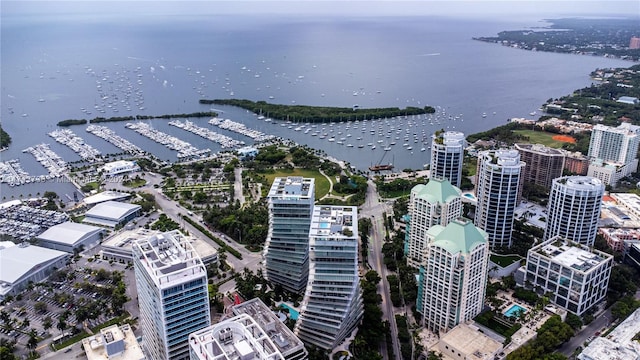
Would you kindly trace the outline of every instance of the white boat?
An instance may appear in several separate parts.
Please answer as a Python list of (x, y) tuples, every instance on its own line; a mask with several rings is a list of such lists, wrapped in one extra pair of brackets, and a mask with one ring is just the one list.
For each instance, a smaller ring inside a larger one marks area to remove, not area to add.
[(426, 151), (426, 147), (425, 149), (424, 147), (419, 150), (423, 152)]
[(349, 147), (353, 147), (353, 145), (352, 144), (348, 144), (345, 146)]
[(372, 150), (376, 148), (376, 147), (374, 144), (371, 148)]
[(412, 147), (410, 146), (405, 149), (409, 150), (412, 150)]
[(534, 111), (530, 113), (531, 116), (535, 116), (536, 115), (536, 111)]

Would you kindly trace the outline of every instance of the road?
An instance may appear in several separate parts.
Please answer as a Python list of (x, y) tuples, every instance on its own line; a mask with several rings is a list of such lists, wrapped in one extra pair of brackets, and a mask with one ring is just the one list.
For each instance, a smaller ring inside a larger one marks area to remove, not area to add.
[[(360, 216), (364, 218), (370, 217), (372, 221), (372, 234), (370, 238), (368, 260), (371, 267), (378, 273), (381, 278), (381, 282), (378, 286), (378, 292), (381, 296), (382, 300), (381, 308), (383, 315), (383, 320), (388, 320), (390, 325), (391, 336), (394, 355), (396, 360), (401, 360), (401, 355), (394, 309), (393, 305), (390, 298), (390, 291), (387, 279), (387, 269), (383, 262), (382, 247), (384, 243), (385, 233), (383, 213), (389, 213), (387, 205), (379, 201), (379, 196), (377, 192), (375, 184), (370, 180), (368, 186), (365, 202), (360, 209)], [(386, 347), (386, 342), (382, 341), (380, 350), (384, 359), (388, 359)]]
[(561, 348), (557, 351), (568, 357), (580, 346), (581, 346), (591, 337), (595, 337), (595, 332), (601, 332), (603, 328), (610, 326), (612, 317), (610, 309), (607, 309), (600, 315), (595, 318), (590, 324), (574, 335), (571, 339), (561, 346)]
[[(198, 224), (202, 218), (198, 215), (188, 215), (188, 211), (175, 202), (164, 195), (160, 187), (154, 187), (154, 185), (159, 185), (162, 180), (162, 176), (149, 172), (143, 177), (148, 181), (145, 185), (135, 189), (138, 191), (144, 191), (153, 194), (159, 209), (161, 209), (168, 217), (177, 222), (192, 235), (208, 242), (217, 249), (221, 248), (218, 244), (214, 242), (193, 226), (182, 218), (182, 215), (186, 215)], [(245, 267), (255, 273), (258, 269), (262, 267), (262, 252), (256, 253), (248, 251), (245, 247), (237, 243), (232, 239), (224, 234), (214, 231), (210, 231), (213, 235), (222, 239), (229, 245), (241, 253), (243, 258), (241, 261), (231, 254), (227, 253), (227, 257), (226, 262), (234, 269), (240, 273)], [(219, 292), (232, 292), (235, 288), (235, 281), (228, 281), (219, 288)], [(116, 183), (111, 183), (109, 188), (115, 190), (131, 190)], [(240, 190), (241, 188), (241, 179), (240, 181)]]

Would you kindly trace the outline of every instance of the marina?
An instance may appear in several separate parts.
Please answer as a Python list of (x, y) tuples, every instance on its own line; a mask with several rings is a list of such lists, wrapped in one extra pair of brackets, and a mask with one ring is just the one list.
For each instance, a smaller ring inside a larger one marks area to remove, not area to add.
[(11, 186), (19, 185), (31, 182), (31, 178), (27, 172), (22, 169), (20, 162), (16, 159), (12, 159), (4, 162), (0, 162), (0, 182), (7, 183)]
[(105, 140), (124, 151), (130, 154), (137, 155), (143, 154), (145, 150), (143, 150), (129, 141), (123, 138), (116, 134), (114, 130), (107, 128), (109, 127), (94, 125), (89, 125), (86, 129), (86, 131)]
[(49, 145), (42, 143), (28, 148), (22, 151), (32, 154), (40, 164), (41, 164), (47, 169), (50, 174), (45, 177), (48, 179), (55, 177), (59, 177), (65, 173), (67, 169), (67, 165), (65, 161), (58, 155), (50, 149)]
[(231, 138), (231, 137), (218, 133), (206, 128), (198, 126), (191, 122), (187, 120), (184, 123), (178, 120), (174, 120), (168, 123), (168, 124), (190, 132), (217, 143), (221, 145), (222, 148), (233, 148), (244, 144), (244, 142), (237, 140)]
[(179, 159), (187, 159), (203, 157), (210, 153), (211, 149), (199, 149), (187, 142), (165, 133), (152, 128), (149, 124), (142, 122), (135, 123), (127, 123), (126, 128), (133, 130), (142, 135), (158, 143), (159, 143), (172, 150), (176, 150), (178, 153), (177, 155)]
[(88, 144), (86, 144), (82, 138), (76, 135), (73, 131), (66, 129), (58, 129), (47, 134), (58, 142), (62, 144), (67, 146), (79, 155), (82, 159), (87, 161), (92, 162), (98, 157), (100, 156), (100, 152), (92, 146)]
[(228, 130), (251, 138), (252, 139), (257, 142), (260, 142), (274, 139), (276, 137), (274, 135), (266, 134), (260, 131), (248, 128), (244, 124), (227, 119), (214, 118), (209, 120), (209, 124), (217, 126), (222, 129)]

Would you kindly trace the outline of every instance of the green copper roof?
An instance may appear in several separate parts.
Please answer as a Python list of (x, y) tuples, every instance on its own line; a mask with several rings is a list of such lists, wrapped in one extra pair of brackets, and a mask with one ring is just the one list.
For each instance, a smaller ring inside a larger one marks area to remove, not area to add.
[(480, 243), (487, 243), (487, 233), (476, 227), (471, 220), (464, 218), (459, 218), (452, 221), (437, 234), (434, 238), (433, 244), (443, 248), (453, 254), (460, 252), (464, 253), (468, 253)]
[(461, 192), (458, 188), (454, 186), (446, 179), (434, 179), (430, 179), (428, 183), (424, 185), (417, 185), (412, 189), (412, 193), (415, 193), (417, 197), (424, 199), (431, 203), (445, 203), (457, 197), (461, 197)]

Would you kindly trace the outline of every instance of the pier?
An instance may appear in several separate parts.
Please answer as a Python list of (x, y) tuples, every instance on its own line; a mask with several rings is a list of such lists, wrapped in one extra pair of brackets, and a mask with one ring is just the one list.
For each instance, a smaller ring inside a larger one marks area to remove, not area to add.
[(202, 157), (210, 153), (211, 149), (198, 149), (187, 142), (152, 128), (149, 124), (142, 122), (138, 122), (136, 123), (127, 123), (126, 128), (133, 130), (142, 135), (152, 140), (165, 146), (170, 149), (178, 151), (178, 158), (182, 159)]
[(209, 124), (215, 125), (222, 129), (228, 130), (252, 138), (254, 141), (259, 142), (270, 140), (275, 138), (275, 135), (266, 134), (260, 131), (248, 128), (244, 124), (232, 121), (233, 120), (227, 119), (214, 118), (209, 120)]
[(19, 160), (14, 159), (4, 162), (0, 162), (0, 182), (8, 183), (11, 186), (19, 185), (27, 183), (30, 183), (32, 179), (27, 172), (22, 169)]
[(90, 161), (90, 162), (94, 161), (96, 157), (100, 156), (100, 152), (96, 149), (89, 145), (85, 143), (83, 139), (76, 135), (73, 131), (66, 129), (60, 129), (48, 133), (48, 135), (54, 138), (58, 142), (62, 144), (67, 146), (75, 152), (84, 160)]
[(86, 131), (103, 139), (107, 141), (125, 152), (135, 155), (140, 155), (145, 153), (141, 148), (137, 146), (125, 139), (116, 134), (115, 132), (107, 127), (103, 126), (95, 125), (89, 125), (86, 129)]
[(49, 145), (43, 143), (28, 148), (22, 151), (27, 152), (33, 155), (40, 164), (41, 164), (48, 170), (49, 174), (47, 177), (49, 179), (53, 177), (59, 177), (66, 173), (67, 167), (66, 162), (62, 160), (62, 158), (50, 149)]
[(222, 148), (232, 148), (237, 147), (244, 144), (244, 142), (237, 140), (225, 135), (217, 133), (209, 129), (198, 126), (187, 120), (184, 123), (178, 120), (174, 120), (168, 123), (168, 124), (182, 129), (191, 132), (204, 138), (220, 144)]

